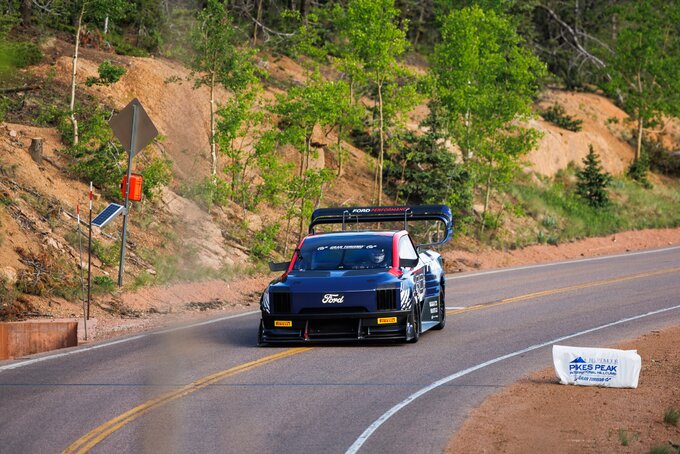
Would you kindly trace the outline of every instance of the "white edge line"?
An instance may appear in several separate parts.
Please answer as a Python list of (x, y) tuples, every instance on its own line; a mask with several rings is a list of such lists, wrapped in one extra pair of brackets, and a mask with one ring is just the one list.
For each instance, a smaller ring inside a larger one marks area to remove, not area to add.
[(462, 279), (471, 277), (515, 271), (572, 264), (584, 262), (605, 260), (610, 259), (624, 257), (628, 257), (670, 251), (680, 249), (680, 246), (672, 246), (672, 247), (633, 252), (629, 252), (613, 255), (609, 255), (579, 259), (560, 261), (541, 264), (521, 266), (508, 268), (497, 269), (486, 271), (475, 272), (455, 273), (446, 275), (446, 279), (449, 280)]
[(163, 330), (134, 336), (109, 342), (74, 349), (66, 352), (62, 352), (9, 364), (4, 366), (0, 366), (0, 372), (6, 370), (10, 370), (44, 361), (72, 355), (115, 345), (124, 343), (143, 338), (155, 335), (164, 334), (178, 331), (195, 327), (202, 326), (230, 319), (238, 318), (258, 313), (259, 311), (248, 312), (222, 317), (210, 320)]
[(431, 391), (456, 379), (488, 366), (525, 353), (548, 346), (552, 344), (628, 322), (677, 309), (680, 309), (680, 305), (666, 308), (627, 318), (561, 337), (542, 343), (533, 345), (524, 349), (495, 358), (471, 367), (448, 376), (436, 381), (412, 394), (391, 408), (371, 424), (356, 440), (347, 450), (345, 454), (355, 454), (378, 428), (396, 413), (421, 396)]

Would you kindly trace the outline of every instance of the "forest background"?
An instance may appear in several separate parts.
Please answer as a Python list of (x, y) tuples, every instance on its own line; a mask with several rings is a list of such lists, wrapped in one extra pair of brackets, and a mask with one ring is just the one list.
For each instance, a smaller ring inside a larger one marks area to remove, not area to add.
[[(285, 257), (304, 234), (311, 211), (320, 206), (348, 204), (448, 204), (454, 211), (457, 236), (453, 248), (515, 248), (538, 243), (556, 244), (578, 238), (651, 227), (680, 226), (680, 159), (675, 131), (680, 103), (680, 5), (673, 1), (635, 1), (533, 0), (529, 1), (261, 0), (204, 1), (142, 0), (6, 0), (0, 6), (0, 119), (7, 124), (49, 129), (59, 134), (54, 158), (61, 178), (82, 184), (93, 180), (102, 202), (120, 199), (119, 183), (125, 169), (125, 153), (106, 122), (121, 106), (106, 96), (126, 80), (135, 59), (162, 58), (185, 69), (165, 78), (165, 86), (187, 85), (208, 97), (184, 100), (206, 116), (207, 149), (184, 149), (183, 153), (210, 164), (202, 171), (187, 170), (176, 153), (167, 152), (175, 131), (164, 129), (136, 166), (144, 178), (145, 199), (133, 221), (133, 262), (130, 287), (215, 277), (229, 280), (246, 272), (260, 272), (264, 261)], [(81, 238), (60, 216), (73, 203), (53, 191), (48, 195), (20, 182), (9, 153), (1, 156), (3, 191), (0, 231), (13, 221), (33, 231), (35, 237), (21, 246), (1, 240), (16, 258), (2, 278), (3, 316), (12, 317), (17, 297), (30, 295), (78, 299), (79, 260), (62, 260), (41, 241), (37, 226), (20, 220), (32, 212), (45, 222), (61, 248), (74, 250)], [(634, 150), (622, 173), (611, 175), (602, 167), (597, 148), (591, 144), (582, 162), (572, 162), (550, 177), (533, 172), (527, 158), (544, 134), (532, 125), (538, 116), (569, 133), (579, 132), (583, 123), (556, 101), (547, 106), (538, 102), (547, 90), (592, 93), (610, 98), (628, 117), (605, 119)], [(167, 200), (168, 189), (201, 209), (194, 223), (214, 222), (225, 253), (209, 264), (202, 260), (199, 245), (187, 243), (185, 234), (202, 235), (201, 230), (183, 231)], [(115, 291), (109, 274), (116, 265), (120, 238), (113, 234), (95, 241), (97, 293)], [(295, 79), (283, 80), (274, 76), (276, 62), (284, 57), (297, 63), (301, 74)], [(85, 61), (98, 63), (95, 74), (78, 73), (83, 52), (91, 52)], [(54, 60), (66, 56), (70, 59), (69, 75)], [(352, 183), (369, 182), (359, 195), (352, 195)]]

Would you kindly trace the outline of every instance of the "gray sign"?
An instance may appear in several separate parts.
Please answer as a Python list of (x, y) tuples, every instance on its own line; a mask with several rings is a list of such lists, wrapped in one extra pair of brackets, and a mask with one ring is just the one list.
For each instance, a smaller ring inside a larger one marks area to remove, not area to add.
[[(120, 112), (116, 116), (112, 117), (109, 123), (115, 135), (120, 141), (124, 148), (133, 156), (145, 147), (158, 135), (158, 131), (150, 118), (137, 98), (135, 98)], [(133, 129), (135, 132), (135, 141), (132, 140)], [(132, 124), (135, 119), (136, 125)]]

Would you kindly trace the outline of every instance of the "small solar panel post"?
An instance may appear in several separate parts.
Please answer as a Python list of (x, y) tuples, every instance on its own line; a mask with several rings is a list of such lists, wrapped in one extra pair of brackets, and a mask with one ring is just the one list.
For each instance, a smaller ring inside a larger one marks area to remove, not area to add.
[(122, 205), (111, 203), (99, 214), (92, 220), (91, 224), (96, 226), (102, 228), (112, 221), (116, 217), (124, 211), (124, 207)]

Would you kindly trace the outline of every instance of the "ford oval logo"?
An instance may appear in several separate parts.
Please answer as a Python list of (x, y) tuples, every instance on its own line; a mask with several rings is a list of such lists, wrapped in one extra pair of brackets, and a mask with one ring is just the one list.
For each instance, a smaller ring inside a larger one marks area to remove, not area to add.
[(344, 302), (344, 295), (336, 294), (324, 294), (322, 301), (323, 304), (340, 304)]

